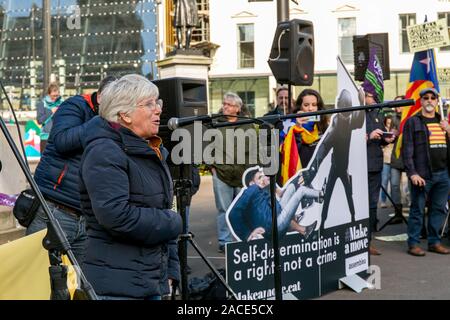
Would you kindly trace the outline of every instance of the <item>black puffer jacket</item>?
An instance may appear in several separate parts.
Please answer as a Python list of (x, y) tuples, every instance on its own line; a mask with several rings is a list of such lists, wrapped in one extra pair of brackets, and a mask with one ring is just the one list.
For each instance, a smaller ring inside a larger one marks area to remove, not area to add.
[(82, 96), (78, 95), (70, 98), (62, 103), (53, 118), (53, 127), (47, 145), (35, 172), (35, 179), (41, 191), (46, 198), (52, 200), (80, 211), (79, 188), (79, 171), (87, 122), (96, 115), (96, 94), (94, 94), (91, 103)]
[[(171, 210), (173, 195), (172, 180), (165, 160), (160, 160), (156, 152), (148, 146), (147, 142), (124, 127), (115, 128), (99, 116), (90, 122), (86, 132), (87, 144), (81, 163), (81, 180), (80, 193), (82, 210), (86, 217), (89, 241), (83, 266), (86, 276), (93, 286), (97, 294), (141, 298), (168, 293), (168, 277), (179, 280), (179, 267), (175, 240), (182, 230), (181, 216)], [(159, 147), (165, 159), (167, 155), (166, 148)]]
[[(383, 167), (383, 152), (381, 147), (388, 144), (384, 138), (380, 139), (370, 139), (370, 137), (367, 141), (367, 154), (368, 168), (368, 172), (381, 172)], [(373, 109), (366, 112), (366, 131), (367, 135), (371, 135), (369, 134), (376, 129), (379, 129), (383, 131), (387, 131), (384, 125), (384, 117), (378, 109)]]

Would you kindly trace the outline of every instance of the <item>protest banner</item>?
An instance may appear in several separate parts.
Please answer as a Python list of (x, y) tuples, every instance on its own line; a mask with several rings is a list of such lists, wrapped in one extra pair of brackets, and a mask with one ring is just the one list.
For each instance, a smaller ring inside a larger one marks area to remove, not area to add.
[[(365, 115), (364, 110), (334, 114), (329, 127), (318, 145), (308, 166), (292, 177), (277, 193), (277, 221), (280, 243), (279, 251), (281, 259), (282, 277), (282, 294), (298, 299), (314, 298), (339, 288), (339, 278), (364, 272), (369, 268), (369, 218)], [(268, 190), (268, 180), (262, 168), (256, 166), (246, 170), (243, 176), (243, 188), (227, 211), (227, 222), (234, 236), (239, 241), (228, 244), (226, 248), (226, 269), (227, 281), (236, 294), (238, 299), (246, 300), (265, 299), (273, 299), (275, 295), (273, 249), (271, 245), (271, 219), (270, 196)], [(359, 92), (342, 61), (338, 57), (338, 95), (336, 101), (336, 108), (361, 105)]]
[(407, 34), (410, 50), (413, 53), (442, 46), (446, 46), (450, 45), (449, 35), (448, 30), (447, 23), (446, 19), (439, 19), (439, 20), (422, 24), (407, 27)]

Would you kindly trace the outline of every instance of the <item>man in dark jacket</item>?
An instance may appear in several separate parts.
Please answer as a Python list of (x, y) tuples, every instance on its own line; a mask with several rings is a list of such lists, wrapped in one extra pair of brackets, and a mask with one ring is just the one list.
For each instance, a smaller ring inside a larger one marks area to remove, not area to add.
[[(402, 213), (401, 188), (401, 176), (404, 171), (404, 167), (403, 160), (401, 154), (397, 157), (396, 153), (397, 145), (399, 142), (398, 137), (400, 128), (401, 118), (403, 107), (395, 107), (395, 113), (392, 119), (391, 131), (395, 133), (395, 140), (391, 157), (391, 169), (390, 173), (391, 175), (390, 179), (391, 187), (391, 196), (397, 211), (398, 210)], [(398, 96), (393, 100), (401, 100), (405, 98), (405, 96)], [(396, 222), (401, 223), (402, 219), (399, 217), (398, 219), (394, 219), (393, 222), (396, 223)]]
[[(293, 109), (295, 108), (295, 104), (292, 100), (290, 104), (288, 102), (288, 88), (285, 86), (280, 86), (276, 91), (276, 96), (277, 104), (274, 109), (265, 114), (264, 116), (277, 115), (284, 115), (288, 114), (293, 113)], [(288, 131), (291, 126), (295, 125), (296, 121), (295, 119), (289, 119), (275, 123), (275, 128), (279, 130), (280, 138), (279, 145), (282, 144)]]
[[(291, 101), (290, 105), (288, 102), (289, 98), (288, 92), (288, 87), (283, 85), (278, 87), (276, 91), (276, 101), (277, 103), (274, 109), (265, 114), (264, 116), (279, 115), (281, 116), (292, 113), (295, 107), (295, 102)], [(279, 146), (282, 145), (290, 127), (294, 126), (296, 122), (296, 119), (288, 119), (284, 120), (275, 122), (271, 124), (279, 131)], [(281, 164), (277, 173), (276, 180), (282, 186)], [(278, 155), (278, 163), (282, 163), (282, 156), (280, 152)], [(268, 143), (270, 146), (271, 142), (269, 139)]]
[[(394, 136), (387, 137), (382, 134), (387, 130), (384, 126), (384, 117), (378, 109), (372, 109), (366, 112), (366, 122), (367, 144), (368, 177), (369, 189), (369, 219), (371, 234), (377, 230), (377, 209), (381, 186), (381, 173), (383, 166), (383, 157), (382, 146), (386, 145), (393, 142), (395, 138)], [(374, 95), (369, 92), (365, 92), (365, 101), (366, 105), (371, 105), (382, 101), (376, 101)], [(371, 245), (369, 249), (370, 254), (375, 255), (380, 255), (379, 251)]]
[[(98, 113), (98, 108), (101, 92), (107, 84), (116, 78), (109, 76), (101, 81), (98, 92), (88, 95), (79, 95), (69, 98), (61, 104), (53, 119), (53, 125), (47, 145), (35, 172), (35, 179), (51, 210), (61, 226), (72, 248), (77, 261), (81, 264), (84, 258), (85, 245), (87, 237), (85, 229), (85, 219), (81, 216), (79, 186), (79, 170), (86, 130), (88, 121)], [(48, 220), (44, 211), (40, 206), (34, 219), (29, 226), (26, 233), (30, 234), (46, 228)]]
[(288, 88), (285, 86), (280, 86), (276, 91), (276, 96), (277, 104), (273, 110), (269, 111), (266, 115), (273, 115), (278, 114), (282, 115), (289, 114), (291, 110), (291, 109), (288, 102)]
[(428, 251), (441, 254), (449, 254), (450, 250), (441, 244), (439, 230), (442, 226), (447, 212), (446, 207), (449, 190), (450, 148), (449, 140), (450, 128), (447, 120), (441, 120), (441, 116), (435, 111), (439, 95), (435, 88), (426, 88), (420, 92), (421, 112), (407, 120), (404, 128), (402, 154), (407, 174), (411, 181), (411, 204), (408, 222), (408, 253), (415, 256), (425, 256), (425, 251), (419, 247), (426, 197), (431, 202), (428, 213)]
[[(216, 152), (220, 152), (223, 156), (223, 163), (215, 163), (211, 165), (211, 170), (213, 178), (213, 189), (215, 198), (215, 202), (218, 213), (217, 220), (218, 241), (219, 245), (218, 252), (224, 253), (226, 243), (231, 242), (233, 239), (226, 221), (226, 212), (233, 200), (238, 194), (242, 186), (242, 175), (249, 166), (246, 164), (239, 164), (237, 160), (238, 156), (237, 147), (237, 138), (233, 143), (234, 146), (233, 155), (228, 153), (227, 146), (231, 144), (231, 140), (227, 142), (227, 130), (241, 129), (246, 130), (253, 127), (251, 124), (237, 127), (232, 126), (219, 128), (223, 138), (220, 147)], [(240, 113), (243, 103), (240, 97), (236, 94), (231, 92), (226, 92), (223, 98), (223, 108), (222, 106), (223, 117), (219, 121), (232, 123), (237, 121), (237, 117)], [(249, 147), (245, 148), (246, 154), (245, 159), (248, 159)]]

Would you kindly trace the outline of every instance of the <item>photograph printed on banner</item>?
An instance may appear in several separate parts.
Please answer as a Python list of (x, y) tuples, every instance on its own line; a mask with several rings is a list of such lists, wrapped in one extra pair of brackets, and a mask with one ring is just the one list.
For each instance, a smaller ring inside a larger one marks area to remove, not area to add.
[[(281, 186), (276, 186), (276, 201), (275, 205), (283, 278), (283, 294), (289, 294), (298, 299), (317, 297), (327, 292), (338, 289), (338, 280), (342, 277), (368, 270), (368, 220), (369, 216), (365, 116), (365, 111), (349, 111), (335, 114), (330, 119), (329, 126), (321, 138), (306, 168), (299, 170)], [(226, 219), (231, 232), (237, 242), (228, 244), (226, 250), (227, 280), (240, 299), (268, 299), (274, 295), (273, 282), (272, 217), (270, 182), (268, 175), (261, 166), (253, 166), (245, 171), (242, 177), (243, 188), (227, 210)], [(364, 104), (364, 93), (357, 87), (340, 59), (338, 57), (338, 87), (335, 109), (347, 108)]]

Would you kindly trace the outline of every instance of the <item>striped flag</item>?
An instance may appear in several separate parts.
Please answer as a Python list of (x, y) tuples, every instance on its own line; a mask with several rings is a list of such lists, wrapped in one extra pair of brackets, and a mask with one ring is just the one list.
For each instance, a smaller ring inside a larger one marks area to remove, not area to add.
[(362, 85), (364, 92), (372, 94), (376, 103), (382, 103), (384, 100), (384, 91), (383, 74), (380, 62), (376, 54), (376, 48), (371, 48), (368, 65), (366, 70), (365, 77), (364, 81)]
[(404, 108), (402, 114), (399, 130), (399, 135), (395, 153), (395, 157), (399, 158), (402, 144), (402, 134), (404, 126), (407, 120), (421, 110), (420, 98), (419, 94), (421, 90), (430, 87), (434, 87), (438, 92), (440, 91), (439, 86), (436, 69), (435, 57), (433, 48), (415, 53), (410, 74), (410, 81), (406, 93), (406, 99), (414, 99), (416, 104), (408, 108)]
[(301, 127), (295, 125), (290, 128), (281, 147), (282, 158), (281, 169), (282, 186), (293, 176), (300, 170), (304, 168), (308, 163), (302, 164), (297, 145), (297, 141), (295, 136), (300, 134), (302, 143), (310, 145), (320, 139), (318, 127), (316, 123), (312, 122), (308, 122)]
[(281, 147), (282, 159), (281, 169), (282, 185), (283, 185), (288, 181), (290, 177), (294, 176), (302, 167), (298, 151), (295, 135), (302, 132), (303, 128), (293, 125), (289, 130), (283, 143)]

